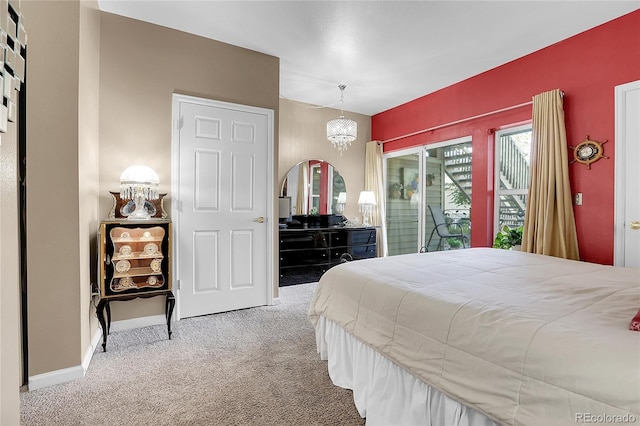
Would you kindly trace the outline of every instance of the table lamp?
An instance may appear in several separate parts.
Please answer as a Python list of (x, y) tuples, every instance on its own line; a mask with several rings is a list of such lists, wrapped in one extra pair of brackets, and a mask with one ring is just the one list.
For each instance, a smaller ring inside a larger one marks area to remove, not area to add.
[(155, 171), (147, 166), (139, 165), (134, 165), (124, 170), (120, 177), (120, 198), (133, 200), (135, 204), (135, 210), (128, 215), (128, 220), (147, 220), (151, 218), (149, 211), (144, 207), (147, 200), (159, 199), (158, 189), (159, 183), (159, 178)]
[(363, 226), (370, 226), (369, 219), (371, 215), (373, 208), (376, 204), (375, 195), (373, 191), (362, 191), (360, 193), (358, 203), (360, 208), (360, 212), (363, 213)]

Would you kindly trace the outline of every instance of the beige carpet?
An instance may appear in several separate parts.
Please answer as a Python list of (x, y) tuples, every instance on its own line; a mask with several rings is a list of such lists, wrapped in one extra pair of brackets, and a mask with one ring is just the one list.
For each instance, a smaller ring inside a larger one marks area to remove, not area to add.
[(321, 361), (315, 349), (314, 330), (305, 315), (316, 284), (305, 284), (280, 288), (280, 305), (249, 309), (181, 320), (173, 326), (172, 340), (167, 340), (165, 326), (155, 326), (113, 333), (109, 336), (106, 354), (99, 345), (85, 378), (59, 385), (21, 394), (21, 417), (23, 425), (325, 425), (364, 425), (354, 406), (351, 391), (335, 387), (328, 378), (326, 361)]

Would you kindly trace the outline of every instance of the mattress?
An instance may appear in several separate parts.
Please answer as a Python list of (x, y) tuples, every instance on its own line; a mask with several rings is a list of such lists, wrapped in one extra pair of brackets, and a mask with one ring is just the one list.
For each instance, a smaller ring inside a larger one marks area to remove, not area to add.
[(612, 423), (640, 424), (640, 333), (628, 330), (630, 320), (640, 307), (640, 270), (600, 265), (514, 251), (481, 248), (406, 255), (356, 261), (337, 266), (324, 273), (309, 308), (309, 318), (316, 326), (322, 316), (408, 373), (450, 397), (502, 424), (525, 425), (581, 424), (601, 420)]

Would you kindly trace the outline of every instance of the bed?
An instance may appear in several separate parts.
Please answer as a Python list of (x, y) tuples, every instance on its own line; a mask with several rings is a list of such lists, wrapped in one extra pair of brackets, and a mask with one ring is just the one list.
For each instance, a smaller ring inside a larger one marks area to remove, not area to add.
[(520, 252), (485, 248), (468, 249), (362, 260), (335, 266), (322, 276), (309, 308), (309, 318), (315, 327), (318, 352), (328, 363), (329, 374), (334, 384), (352, 390), (356, 407), (368, 424), (479, 425), (570, 425), (596, 423), (640, 424), (640, 333), (629, 329), (629, 323), (640, 307), (640, 270), (600, 265)]

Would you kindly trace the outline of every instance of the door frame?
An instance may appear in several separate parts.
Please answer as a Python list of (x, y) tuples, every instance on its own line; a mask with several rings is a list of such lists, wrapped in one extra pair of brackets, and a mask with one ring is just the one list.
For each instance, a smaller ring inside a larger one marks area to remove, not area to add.
[(274, 253), (275, 230), (278, 222), (274, 204), (274, 111), (269, 109), (174, 93), (172, 93), (172, 100), (171, 173), (171, 218), (173, 225), (172, 287), (176, 298), (176, 311), (174, 317), (176, 321), (181, 319), (180, 305), (179, 301), (180, 293), (180, 254), (177, 248), (180, 235), (180, 212), (182, 208), (182, 203), (180, 199), (180, 183), (179, 179), (180, 163), (180, 150), (179, 137), (181, 124), (180, 119), (180, 104), (188, 103), (219, 108), (223, 108), (250, 113), (262, 114), (267, 116), (267, 187), (272, 192), (267, 197), (267, 203), (266, 210), (268, 215), (265, 219), (267, 226), (266, 244), (267, 270), (266, 295), (267, 305), (274, 305), (274, 300), (273, 296), (274, 290), (275, 270), (274, 265), (275, 260)]
[[(422, 192), (424, 188), (424, 182), (423, 162), (421, 159), (425, 154), (425, 145), (421, 145), (414, 147), (406, 148), (389, 152), (383, 154), (383, 181), (387, 187), (389, 184), (387, 176), (388, 164), (388, 160), (397, 157), (412, 155), (417, 155), (418, 161), (418, 173), (420, 177), (419, 187), (420, 189), (420, 197), (423, 197)], [(418, 206), (418, 243), (415, 252), (419, 251), (424, 238), (423, 221), (423, 207), (421, 202)], [(388, 254), (388, 237), (385, 241), (386, 247), (384, 247), (384, 251)], [(387, 201), (389, 196), (388, 191), (385, 191), (385, 204)], [(386, 220), (389, 220), (389, 216), (387, 211), (386, 216)], [(387, 228), (387, 237), (389, 231)]]
[[(496, 236), (500, 229), (500, 222), (499, 218), (500, 214), (500, 195), (520, 195), (521, 191), (517, 190), (500, 190), (500, 156), (499, 141), (501, 136), (506, 133), (507, 134), (518, 133), (528, 130), (532, 132), (533, 128), (533, 124), (531, 121), (524, 124), (519, 124), (512, 126), (504, 126), (496, 129), (493, 135), (493, 146), (494, 156), (493, 160), (494, 164), (493, 169), (493, 205), (494, 209), (493, 214), (493, 235)], [(528, 186), (525, 193), (528, 194)]]
[[(418, 170), (420, 178), (419, 186), (420, 190), (420, 203), (418, 207), (418, 245), (416, 248), (416, 253), (424, 245), (425, 235), (426, 233), (424, 227), (426, 208), (424, 201), (425, 179), (426, 153), (428, 150), (440, 148), (458, 144), (470, 142), (473, 144), (473, 138), (471, 134), (459, 137), (402, 149), (391, 151), (383, 154), (383, 180), (388, 186), (387, 175), (387, 161), (391, 158), (413, 154), (417, 154), (419, 159)], [(385, 251), (388, 252), (388, 247), (385, 247)]]
[(626, 93), (631, 91), (640, 89), (640, 80), (636, 80), (622, 85), (615, 86), (615, 160), (614, 185), (614, 266), (624, 266), (625, 254), (625, 202), (627, 187), (625, 182), (626, 164), (626, 147), (629, 142), (625, 136), (626, 115), (624, 114), (626, 110), (624, 101)]

